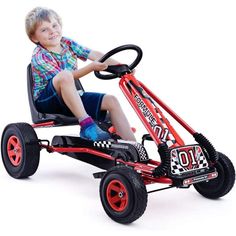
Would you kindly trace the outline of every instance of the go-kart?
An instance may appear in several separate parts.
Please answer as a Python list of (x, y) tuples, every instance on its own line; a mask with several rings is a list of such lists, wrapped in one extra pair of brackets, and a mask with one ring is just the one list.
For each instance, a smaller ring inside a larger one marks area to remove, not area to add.
[[(222, 153), (217, 152), (209, 140), (202, 134), (197, 132), (184, 121), (159, 98), (141, 82), (136, 79), (132, 71), (138, 64), (142, 57), (142, 51), (137, 45), (125, 45), (112, 50), (99, 59), (102, 63), (115, 54), (125, 50), (134, 50), (138, 54), (131, 65), (122, 64), (109, 66), (105, 72), (94, 72), (98, 78), (108, 80), (120, 77), (119, 85), (122, 91), (149, 133), (143, 135), (141, 143), (122, 140), (115, 132), (109, 119), (105, 121), (96, 121), (101, 128), (111, 132), (112, 138), (106, 141), (98, 141), (94, 142), (73, 136), (54, 136), (51, 142), (46, 139), (39, 139), (35, 131), (37, 128), (55, 126), (73, 125), (78, 123), (76, 117), (68, 117), (58, 114), (42, 114), (36, 110), (32, 96), (32, 77), (30, 64), (28, 68), (28, 94), (33, 124), (21, 123), (13, 123), (6, 126), (2, 135), (1, 144), (2, 160), (9, 175), (17, 179), (26, 178), (34, 174), (38, 168), (40, 156), (40, 150), (45, 149), (50, 153), (57, 152), (91, 164), (103, 170), (93, 174), (95, 178), (101, 178), (100, 187), (100, 196), (103, 207), (108, 216), (117, 222), (126, 224), (134, 221), (140, 217), (146, 209), (148, 193), (174, 187), (181, 188), (188, 188), (192, 185), (202, 195), (207, 198), (214, 199), (222, 197), (232, 189), (235, 181), (235, 169), (229, 158)], [(194, 144), (186, 144), (167, 119), (165, 114), (168, 114), (178, 122), (195, 140)], [(150, 159), (144, 145), (146, 141), (153, 141), (157, 148), (157, 160)], [(169, 186), (147, 192), (146, 186), (154, 183), (161, 183)], [(76, 80), (76, 88), (83, 91), (82, 85)]]

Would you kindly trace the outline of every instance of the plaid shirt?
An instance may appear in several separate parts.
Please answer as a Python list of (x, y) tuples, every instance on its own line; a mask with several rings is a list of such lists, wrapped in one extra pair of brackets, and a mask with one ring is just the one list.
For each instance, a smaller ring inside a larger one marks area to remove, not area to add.
[(49, 51), (39, 45), (34, 50), (31, 62), (33, 78), (33, 92), (34, 100), (36, 100), (40, 94), (40, 93), (46, 86), (51, 79), (57, 75), (60, 71), (65, 70), (77, 70), (77, 58), (82, 59), (80, 60), (86, 61), (91, 50), (78, 44), (72, 40), (67, 38), (63, 37), (61, 41), (61, 45), (63, 49), (60, 54)]

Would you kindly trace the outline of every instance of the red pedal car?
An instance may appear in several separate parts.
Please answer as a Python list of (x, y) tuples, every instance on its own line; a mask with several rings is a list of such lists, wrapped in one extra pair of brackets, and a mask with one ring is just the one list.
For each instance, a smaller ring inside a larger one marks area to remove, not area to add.
[[(94, 73), (99, 79), (108, 79), (120, 78), (119, 86), (149, 133), (143, 135), (141, 143), (125, 141), (121, 139), (114, 133), (111, 140), (96, 142), (85, 140), (79, 137), (69, 136), (54, 136), (51, 142), (45, 139), (39, 139), (35, 131), (38, 127), (60, 126), (77, 124), (77, 119), (73, 117), (68, 117), (58, 114), (42, 114), (36, 110), (32, 97), (32, 78), (30, 64), (28, 68), (28, 93), (33, 125), (25, 123), (15, 123), (7, 125), (2, 134), (1, 144), (2, 160), (7, 171), (13, 178), (27, 178), (35, 173), (39, 164), (40, 150), (45, 149), (49, 152), (57, 152), (91, 164), (104, 170), (93, 174), (95, 178), (101, 178), (100, 187), (100, 198), (105, 211), (110, 218), (120, 223), (131, 223), (140, 217), (146, 209), (148, 193), (173, 187), (188, 188), (192, 185), (202, 195), (207, 198), (214, 199), (222, 197), (232, 189), (235, 181), (235, 170), (233, 164), (227, 156), (217, 151), (206, 137), (197, 132), (184, 121), (162, 101), (149, 90), (142, 82), (138, 81), (131, 72), (138, 64), (142, 57), (142, 50), (134, 45), (124, 45), (113, 50), (104, 55), (100, 60), (102, 62), (117, 53), (124, 50), (133, 50), (137, 52), (137, 57), (131, 65), (119, 65), (109, 66), (107, 70), (110, 74)], [(171, 116), (191, 134), (195, 140), (195, 144), (186, 144), (167, 119), (162, 110)], [(146, 140), (155, 142), (160, 161), (150, 159), (144, 145)], [(167, 187), (147, 192), (146, 186), (154, 183), (162, 183), (168, 185)], [(112, 125), (109, 119), (105, 122), (96, 121), (102, 129), (108, 130)], [(83, 90), (82, 84), (76, 79), (76, 86), (78, 90)]]

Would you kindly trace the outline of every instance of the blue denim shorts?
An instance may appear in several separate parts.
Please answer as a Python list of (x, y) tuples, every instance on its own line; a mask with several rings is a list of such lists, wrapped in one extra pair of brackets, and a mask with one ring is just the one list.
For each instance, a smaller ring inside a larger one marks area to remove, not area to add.
[[(37, 99), (36, 98), (35, 105), (37, 110), (42, 113), (57, 114), (61, 114), (67, 116), (74, 117), (73, 113), (70, 110), (66, 105), (63, 100), (57, 93), (53, 85), (52, 80), (50, 80), (45, 88), (41, 93)], [(105, 94), (101, 93), (89, 92), (82, 92), (84, 93), (80, 96), (87, 114), (97, 121), (103, 121), (105, 118), (107, 111), (101, 111), (101, 106), (103, 98)]]

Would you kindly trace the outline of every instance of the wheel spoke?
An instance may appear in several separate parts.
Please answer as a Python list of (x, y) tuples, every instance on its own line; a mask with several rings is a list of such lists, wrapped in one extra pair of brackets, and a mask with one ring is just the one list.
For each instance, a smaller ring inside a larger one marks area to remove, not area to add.
[(16, 155), (15, 164), (18, 164), (20, 162), (21, 158), (21, 153), (17, 152)]
[(17, 147), (16, 146), (18, 143), (17, 139), (13, 138), (12, 137), (9, 141), (9, 144), (13, 146), (13, 147)]
[(17, 150), (21, 150), (21, 144), (18, 142), (15, 147)]
[(127, 200), (126, 196), (125, 196), (121, 198), (121, 203), (120, 208), (125, 208), (126, 204), (127, 204)]
[(8, 150), (8, 154), (10, 158), (11, 158), (16, 155), (14, 151), (15, 150)]
[(112, 204), (116, 204), (117, 202), (121, 201), (121, 199), (118, 195), (114, 195), (116, 196), (110, 198), (110, 200)]
[(122, 190), (121, 189), (119, 186), (113, 185), (110, 187), (110, 190), (114, 191), (118, 193)]

